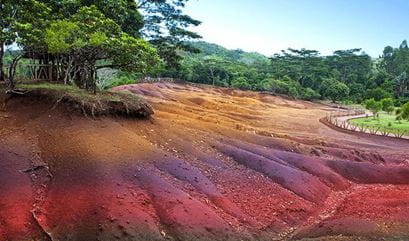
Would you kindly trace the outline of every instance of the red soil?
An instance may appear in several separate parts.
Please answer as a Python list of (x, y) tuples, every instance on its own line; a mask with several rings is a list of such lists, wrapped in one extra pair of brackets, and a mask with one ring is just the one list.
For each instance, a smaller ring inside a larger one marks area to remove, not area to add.
[(157, 83), (126, 86), (117, 88), (145, 96), (155, 109), (155, 116), (149, 120), (103, 119), (94, 120), (68, 113), (61, 109), (50, 110), (53, 103), (42, 103), (27, 99), (10, 100), (6, 111), (0, 113), (0, 240), (297, 240), (301, 239), (332, 240), (409, 240), (409, 142), (379, 137), (357, 136), (335, 131), (319, 122), (329, 108), (308, 102), (289, 100), (264, 94), (217, 88), (206, 88), (182, 85)]

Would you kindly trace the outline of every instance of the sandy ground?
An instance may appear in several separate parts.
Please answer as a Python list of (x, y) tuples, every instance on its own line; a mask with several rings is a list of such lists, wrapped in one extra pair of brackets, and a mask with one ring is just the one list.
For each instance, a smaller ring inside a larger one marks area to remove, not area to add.
[(66, 112), (62, 109), (51, 109), (52, 103), (36, 103), (28, 99), (13, 99), (0, 116), (0, 240), (405, 240), (409, 238), (409, 142), (380, 137), (364, 137), (340, 133), (318, 122), (330, 108), (318, 104), (289, 100), (264, 94), (217, 88), (158, 83), (126, 86), (117, 88), (144, 96), (155, 109), (155, 115), (149, 120), (116, 119), (110, 118), (90, 119)]

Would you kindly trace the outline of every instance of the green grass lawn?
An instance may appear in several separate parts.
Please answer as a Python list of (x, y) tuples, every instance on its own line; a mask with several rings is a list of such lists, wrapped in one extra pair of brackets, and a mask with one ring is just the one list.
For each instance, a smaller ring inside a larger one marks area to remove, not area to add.
[(380, 131), (384, 131), (385, 130), (391, 133), (400, 133), (405, 132), (409, 135), (409, 121), (403, 120), (399, 123), (396, 119), (396, 115), (390, 115), (385, 113), (381, 113), (380, 115), (379, 113), (379, 118), (374, 119), (376, 118), (371, 117), (365, 118), (353, 119), (349, 121), (351, 124), (360, 126), (364, 125), (371, 128), (381, 128)]

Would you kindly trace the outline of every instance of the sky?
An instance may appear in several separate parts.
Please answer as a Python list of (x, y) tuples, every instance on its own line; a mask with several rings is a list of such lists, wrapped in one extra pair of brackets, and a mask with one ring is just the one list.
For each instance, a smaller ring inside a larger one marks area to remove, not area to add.
[(334, 50), (360, 48), (373, 57), (378, 57), (382, 52), (385, 46), (391, 45), (397, 48), (402, 41), (409, 38), (409, 0), (190, 0), (185, 9), (185, 13), (203, 22), (200, 26), (192, 29), (203, 36), (203, 40), (221, 45), (230, 49), (242, 49), (246, 51), (257, 52), (270, 56), (288, 48), (302, 48), (319, 50), (324, 55), (331, 54)]

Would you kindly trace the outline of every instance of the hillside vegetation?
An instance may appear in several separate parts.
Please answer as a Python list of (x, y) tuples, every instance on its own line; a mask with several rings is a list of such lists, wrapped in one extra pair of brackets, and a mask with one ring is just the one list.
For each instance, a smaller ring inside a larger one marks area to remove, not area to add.
[[(379, 58), (373, 59), (360, 47), (342, 50), (335, 50), (332, 54), (325, 56), (313, 49), (287, 49), (271, 56), (265, 56), (240, 50), (229, 50), (214, 44), (198, 41), (201, 36), (189, 29), (201, 23), (183, 12), (187, 0), (167, 1), (73, 1), (41, 1), (31, 0), (16, 4), (12, 0), (7, 0), (2, 8), (0, 24), (0, 80), (6, 80), (9, 89), (15, 88), (18, 74), (25, 74), (17, 71), (19, 63), (27, 62), (44, 65), (36, 69), (41, 79), (62, 84), (74, 85), (91, 92), (96, 93), (98, 89), (133, 83), (144, 77), (172, 77), (191, 82), (222, 86), (246, 90), (264, 91), (308, 100), (327, 99), (335, 102), (339, 101), (361, 103), (367, 99), (373, 98), (378, 101), (387, 98), (394, 98), (394, 105), (399, 106), (409, 101), (409, 48), (406, 40), (399, 47), (386, 46)], [(10, 52), (4, 56), (5, 50), (12, 47), (19, 50)]]
[(199, 51), (191, 53), (182, 52), (181, 70), (176, 72), (168, 71), (160, 72), (160, 75), (175, 77), (194, 82), (242, 89), (264, 91), (310, 100), (317, 99), (328, 99), (332, 101), (340, 101), (361, 103), (365, 100), (373, 98), (378, 101), (387, 98), (394, 98), (395, 105), (399, 106), (407, 102), (409, 98), (409, 80), (407, 76), (409, 63), (409, 50), (406, 40), (397, 48), (386, 46), (382, 56), (377, 59), (373, 59), (360, 48), (334, 51), (333, 55), (323, 56), (317, 50), (298, 49), (289, 49), (269, 57), (256, 53), (250, 53), (240, 50), (229, 50), (217, 45), (204, 42), (195, 42), (189, 43)]

